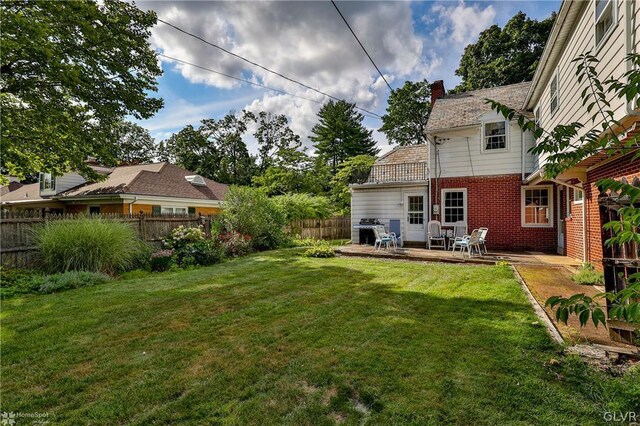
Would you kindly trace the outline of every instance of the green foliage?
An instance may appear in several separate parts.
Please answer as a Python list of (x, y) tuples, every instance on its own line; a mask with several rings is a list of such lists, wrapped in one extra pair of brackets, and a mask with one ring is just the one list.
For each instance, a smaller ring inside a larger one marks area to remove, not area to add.
[(243, 235), (235, 231), (221, 233), (218, 237), (224, 250), (225, 255), (231, 257), (237, 257), (249, 254), (252, 250), (252, 238), (248, 235)]
[(174, 251), (173, 258), (176, 265), (182, 268), (185, 268), (193, 266), (206, 266), (221, 262), (224, 258), (225, 252), (224, 248), (218, 240), (207, 239), (187, 243)]
[(303, 238), (299, 235), (295, 235), (290, 241), (290, 245), (293, 247), (308, 247), (313, 246), (315, 245), (317, 241), (316, 239), (311, 237)]
[(330, 217), (333, 213), (333, 208), (329, 199), (324, 196), (317, 196), (299, 193), (300, 194), (289, 194), (273, 197), (274, 202), (282, 209), (285, 214), (287, 221), (306, 219), (325, 219)]
[(572, 280), (577, 283), (583, 285), (596, 285), (604, 283), (604, 277), (602, 273), (595, 270), (594, 266), (589, 263), (585, 263), (577, 273), (572, 276)]
[(290, 164), (290, 157), (295, 156), (299, 153), (302, 146), (299, 135), (295, 134), (288, 125), (288, 118), (284, 115), (275, 115), (262, 111), (256, 116), (252, 114), (252, 116), (259, 126), (254, 134), (258, 144), (259, 171), (262, 173), (272, 166), (279, 166)]
[(336, 207), (341, 214), (349, 214), (351, 202), (350, 184), (367, 182), (366, 181), (371, 169), (375, 162), (375, 157), (368, 155), (358, 155), (343, 162), (339, 167), (337, 172), (331, 181), (331, 197)]
[(146, 248), (143, 242), (139, 240), (133, 228), (127, 223), (100, 218), (85, 218), (49, 221), (35, 230), (35, 243), (39, 261), (44, 271), (51, 273), (77, 270), (113, 274), (135, 267), (140, 255)]
[(123, 121), (112, 127), (113, 139), (116, 143), (112, 145), (113, 152), (112, 156), (116, 161), (114, 165), (127, 165), (153, 162), (156, 156), (156, 148), (155, 143), (148, 130), (134, 123), (127, 121)]
[(43, 277), (30, 270), (14, 269), (8, 269), (3, 266), (0, 270), (0, 298), (4, 299), (19, 295), (38, 292), (39, 289), (43, 282)]
[(362, 123), (364, 116), (355, 110), (355, 105), (342, 100), (335, 102), (331, 100), (321, 108), (318, 114), (319, 121), (312, 129), (313, 134), (310, 138), (314, 143), (317, 154), (322, 161), (329, 165), (333, 176), (337, 171), (338, 166), (344, 161), (351, 157), (359, 155), (370, 155), (375, 156), (379, 150), (375, 148), (376, 144), (371, 136), (372, 131), (365, 128)]
[(201, 241), (205, 239), (205, 233), (201, 227), (186, 227), (182, 225), (173, 229), (169, 235), (162, 240), (164, 247), (171, 249), (179, 249), (191, 243)]
[(40, 293), (51, 293), (83, 287), (89, 287), (105, 283), (111, 280), (111, 277), (105, 274), (85, 271), (69, 271), (67, 272), (45, 276), (39, 290)]
[[(593, 128), (585, 131), (585, 124), (576, 122), (566, 125), (557, 125), (552, 131), (547, 131), (525, 116), (495, 101), (487, 100), (491, 107), (509, 119), (516, 119), (521, 129), (533, 132), (538, 142), (530, 151), (536, 155), (546, 154), (545, 174), (546, 178), (554, 178), (562, 172), (575, 166), (585, 159), (598, 154), (614, 155), (631, 150), (637, 151), (640, 141), (640, 134), (632, 135), (622, 142), (617, 136), (621, 131), (621, 124), (615, 120), (608, 97), (615, 97), (634, 103), (633, 108), (640, 108), (640, 98), (633, 100), (640, 89), (640, 55), (633, 53), (626, 56), (632, 67), (624, 75), (622, 81), (611, 79), (603, 83), (599, 80), (595, 65), (600, 61), (588, 52), (573, 60), (577, 65), (576, 69), (577, 82), (584, 86), (581, 96), (583, 105), (591, 116), (590, 120)], [(626, 277), (618, 277), (626, 282), (626, 288), (622, 291), (601, 293), (592, 298), (581, 294), (565, 297), (555, 296), (547, 299), (547, 305), (556, 309), (557, 319), (566, 323), (570, 315), (577, 315), (582, 326), (591, 318), (596, 327), (599, 323), (605, 324), (605, 314), (596, 299), (606, 299), (610, 307), (609, 318), (634, 323), (640, 322), (640, 272)], [(602, 179), (596, 183), (602, 191), (613, 191), (630, 200), (630, 205), (620, 209), (618, 220), (605, 224), (603, 228), (614, 231), (614, 237), (605, 242), (611, 244), (639, 243), (640, 210), (632, 204), (640, 199), (640, 190), (631, 184), (610, 179)], [(640, 156), (640, 152), (636, 152), (631, 161), (637, 161)]]
[(260, 189), (236, 186), (231, 186), (225, 200), (225, 207), (223, 211), (223, 219), (229, 230), (237, 231), (242, 234), (251, 236), (253, 248), (257, 250), (273, 249), (281, 245), (285, 239), (283, 228), (287, 223), (286, 215), (282, 209)]
[(513, 16), (502, 30), (497, 24), (490, 27), (481, 33), (477, 42), (466, 47), (462, 56), (459, 67), (455, 73), (463, 79), (460, 85), (455, 88), (453, 92), (460, 92), (530, 81), (532, 79), (556, 18), (555, 12), (548, 18), (540, 22), (530, 19), (522, 11)]
[(175, 265), (174, 256), (174, 249), (165, 249), (152, 253), (150, 257), (150, 269), (155, 272), (162, 272), (171, 269), (171, 267)]
[(317, 240), (313, 246), (306, 250), (303, 254), (304, 257), (323, 258), (330, 258), (335, 257), (335, 252), (332, 246), (328, 242), (321, 240)]
[(91, 179), (104, 179), (85, 164), (86, 157), (94, 157), (106, 163), (114, 162), (111, 128), (127, 116), (149, 118), (162, 107), (162, 100), (148, 97), (157, 87), (156, 79), (162, 72), (149, 42), (150, 30), (156, 23), (156, 12), (139, 10), (132, 2), (108, 1), (40, 1), (8, 0), (1, 3), (2, 20), (0, 72), (2, 76), (0, 135), (0, 167), (4, 173), (23, 178), (43, 170), (58, 175), (74, 170)]
[(387, 113), (382, 117), (383, 125), (379, 130), (385, 134), (390, 144), (397, 144), (403, 146), (417, 144), (428, 143), (426, 136), (426, 126), (431, 110), (431, 105), (430, 98), (431, 94), (429, 82), (426, 79), (418, 82), (406, 81), (403, 86), (392, 90), (388, 100)]

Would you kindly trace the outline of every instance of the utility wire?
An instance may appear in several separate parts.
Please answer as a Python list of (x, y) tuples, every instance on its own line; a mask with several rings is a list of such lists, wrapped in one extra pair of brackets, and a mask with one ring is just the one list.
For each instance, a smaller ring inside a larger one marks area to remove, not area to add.
[[(224, 48), (201, 37), (183, 29), (162, 19), (158, 18), (158, 21), (174, 29), (198, 40), (210, 46), (220, 50), (228, 54), (248, 63), (287, 80), (308, 89), (316, 92), (337, 101), (341, 101), (341, 99), (301, 82), (295, 79), (291, 78), (248, 59)], [(382, 118), (382, 116), (366, 109), (358, 106), (354, 103), (355, 108), (365, 112), (377, 118)]]
[(331, 0), (331, 2), (342, 19), (356, 40), (375, 68), (390, 90), (393, 90), (388, 82), (372, 58), (361, 42), (340, 10), (334, 0)]
[[(315, 103), (322, 104), (323, 102), (297, 95), (291, 93), (283, 90), (273, 88), (262, 84), (238, 77), (221, 72), (187, 61), (183, 60), (161, 53), (156, 53), (157, 55), (173, 61), (177, 62), (200, 69), (219, 75), (255, 86), (279, 93)], [(377, 117), (371, 117), (374, 118), (379, 118)]]

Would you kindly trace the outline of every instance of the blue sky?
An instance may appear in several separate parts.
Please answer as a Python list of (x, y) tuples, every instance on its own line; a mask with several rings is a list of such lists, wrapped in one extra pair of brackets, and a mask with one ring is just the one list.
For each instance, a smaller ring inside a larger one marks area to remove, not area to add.
[[(384, 114), (388, 89), (349, 32), (330, 2), (168, 2), (143, 2), (139, 7), (155, 10), (161, 18), (254, 61), (337, 97), (353, 101), (364, 108)], [(447, 88), (457, 85), (459, 78), (454, 74), (464, 47), (476, 40), (480, 32), (494, 24), (502, 26), (519, 10), (533, 18), (543, 19), (559, 9), (560, 1), (501, 1), (497, 2), (447, 1), (425, 2), (377, 2), (338, 2), (339, 7), (393, 88), (400, 86), (407, 80), (444, 80)], [(293, 128), (309, 147), (308, 137), (320, 105), (241, 83), (195, 68), (162, 60), (163, 75), (159, 80), (159, 94), (165, 101), (165, 107), (151, 119), (140, 122), (159, 141), (188, 124), (196, 125), (204, 118), (218, 118), (233, 110), (264, 110), (287, 115)], [(328, 100), (318, 94), (254, 67), (160, 23), (153, 29), (152, 44), (159, 52), (229, 74), (238, 76), (321, 102)], [(390, 149), (383, 135), (374, 130), (374, 136), (383, 150)], [(377, 118), (366, 118), (364, 124), (373, 130), (382, 124)], [(251, 151), (255, 151), (255, 141), (248, 135), (247, 143)]]

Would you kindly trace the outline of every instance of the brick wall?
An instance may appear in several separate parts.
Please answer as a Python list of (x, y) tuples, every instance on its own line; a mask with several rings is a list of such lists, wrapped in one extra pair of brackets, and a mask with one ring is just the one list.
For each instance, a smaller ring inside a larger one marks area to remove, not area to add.
[(601, 166), (587, 172), (587, 181), (585, 187), (585, 201), (587, 220), (587, 248), (588, 258), (590, 262), (600, 269), (602, 268), (602, 238), (600, 218), (598, 203), (599, 190), (596, 186), (596, 182), (600, 179), (607, 178), (621, 179), (623, 177), (630, 181), (635, 177), (640, 177), (640, 161), (637, 160), (633, 161), (633, 153), (629, 154), (608, 162)]
[[(555, 253), (557, 248), (557, 229), (554, 222), (554, 228), (530, 228), (521, 226), (521, 176), (517, 174), (508, 175), (469, 177), (443, 178), (438, 179), (438, 189), (436, 194), (436, 181), (432, 178), (432, 202), (442, 205), (440, 198), (440, 190), (448, 188), (467, 188), (467, 218), (469, 230), (481, 227), (489, 228), (487, 245), (489, 250), (538, 251)], [(435, 215), (433, 219), (442, 220)], [(555, 197), (554, 190), (550, 196)]]

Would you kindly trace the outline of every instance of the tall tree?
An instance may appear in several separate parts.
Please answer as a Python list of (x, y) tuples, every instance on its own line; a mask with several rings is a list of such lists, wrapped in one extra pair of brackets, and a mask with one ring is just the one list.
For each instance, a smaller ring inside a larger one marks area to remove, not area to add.
[(301, 147), (300, 137), (292, 131), (288, 125), (288, 118), (284, 115), (274, 115), (262, 110), (255, 119), (259, 125), (254, 135), (258, 143), (259, 170), (262, 174), (268, 167), (279, 164), (286, 160), (286, 157), (296, 153)]
[(379, 130), (385, 134), (390, 144), (398, 144), (402, 146), (416, 144), (427, 143), (425, 131), (426, 126), (431, 110), (430, 96), (431, 96), (430, 86), (427, 80), (423, 80), (418, 82), (406, 81), (403, 86), (392, 90), (388, 100), (387, 113), (382, 117), (383, 125)]
[(156, 12), (139, 10), (133, 3), (111, 0), (97, 1), (42, 1), (8, 0), (0, 4), (2, 18), (0, 71), (1, 75), (0, 167), (9, 173), (20, 177), (45, 170), (58, 175), (73, 169), (92, 179), (101, 179), (85, 162), (88, 157), (109, 158), (113, 155), (110, 149), (111, 127), (128, 115), (138, 118), (148, 118), (162, 107), (162, 99), (149, 98), (149, 93), (157, 90), (157, 78), (161, 73), (154, 51), (149, 44), (150, 28), (156, 24)]
[(550, 33), (556, 18), (555, 12), (547, 19), (540, 21), (528, 18), (523, 12), (519, 12), (510, 19), (504, 28), (494, 25), (481, 33), (477, 42), (466, 47), (458, 68), (455, 73), (462, 78), (462, 82), (453, 91), (458, 92), (473, 90), (528, 81), (532, 79)]
[(331, 100), (318, 111), (319, 122), (312, 129), (313, 134), (310, 138), (314, 143), (318, 157), (324, 161), (330, 166), (332, 174), (335, 175), (339, 165), (348, 158), (358, 155), (375, 155), (380, 151), (375, 147), (377, 143), (371, 138), (372, 131), (365, 128), (362, 123), (364, 116), (355, 110), (355, 105), (342, 100), (336, 102)]
[(115, 143), (113, 145), (113, 155), (118, 165), (139, 164), (153, 161), (155, 159), (157, 152), (154, 140), (146, 129), (134, 123), (128, 121), (124, 121), (114, 126), (113, 131), (113, 138)]
[(342, 214), (349, 214), (351, 203), (351, 196), (349, 184), (365, 182), (375, 162), (375, 157), (368, 155), (360, 155), (351, 158), (341, 164), (337, 172), (331, 181), (331, 199)]
[(214, 179), (217, 166), (219, 162), (219, 153), (217, 149), (207, 138), (201, 128), (196, 129), (192, 125), (188, 125), (177, 133), (174, 134), (165, 141), (161, 142), (158, 147), (158, 156), (161, 161), (173, 162), (182, 167), (203, 176)]

